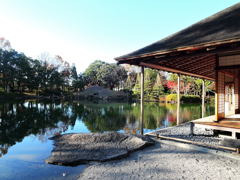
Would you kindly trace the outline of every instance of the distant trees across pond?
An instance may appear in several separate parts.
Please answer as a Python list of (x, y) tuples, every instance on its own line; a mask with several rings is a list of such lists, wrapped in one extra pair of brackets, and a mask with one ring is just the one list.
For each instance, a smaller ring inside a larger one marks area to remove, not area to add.
[[(10, 50), (6, 50), (0, 47), (0, 92), (5, 93), (25, 93), (23, 92), (33, 93), (36, 95), (56, 93), (57, 95), (61, 95), (61, 93), (65, 93), (69, 92), (71, 88), (75, 88), (76, 85), (79, 78), (75, 66), (70, 66), (68, 62), (64, 61), (60, 56), (50, 57), (50, 55), (46, 53), (42, 54), (39, 59), (33, 59), (28, 57), (22, 53), (20, 53), (12, 49)], [(78, 87), (81, 87), (82, 85), (78, 83)]]
[(113, 63), (111, 64), (98, 60), (91, 64), (84, 73), (78, 74), (75, 65), (70, 66), (68, 62), (63, 60), (61, 56), (57, 55), (52, 57), (47, 53), (41, 54), (38, 59), (33, 59), (22, 53), (20, 53), (11, 48), (10, 42), (4, 39), (0, 39), (0, 94), (18, 94), (39, 95), (48, 96), (53, 95), (57, 96), (72, 95), (76, 92), (82, 91), (83, 89), (92, 85), (98, 85), (106, 88), (113, 89), (124, 83), (127, 76), (127, 73), (124, 68)]
[[(113, 90), (122, 90), (132, 94), (136, 98), (140, 98), (140, 72), (138, 67), (127, 65), (118, 65), (114, 63), (109, 63), (99, 60), (94, 61), (83, 73), (78, 74), (75, 65), (71, 65), (60, 56), (58, 55), (53, 57), (46, 53), (41, 54), (38, 59), (33, 59), (12, 49), (10, 42), (3, 38), (0, 38), (0, 94), (13, 93), (48, 96), (53, 95), (57, 96), (74, 95), (74, 93), (81, 91), (90, 86), (95, 85), (101, 86)], [(167, 94), (176, 94), (177, 88), (177, 76), (173, 74), (146, 68), (145, 71), (145, 81), (144, 85), (145, 93), (146, 100), (158, 100)], [(186, 76), (181, 76), (181, 81), (180, 88), (181, 94), (190, 95), (201, 96), (202, 90), (202, 80)], [(214, 88), (214, 83), (209, 81), (205, 81), (206, 90), (208, 95), (213, 94)]]
[(122, 66), (118, 66), (117, 64), (113, 63), (112, 64), (104, 62), (100, 60), (97, 60), (90, 64), (83, 74), (86, 78), (87, 80), (86, 82), (88, 86), (91, 85), (97, 85), (102, 86), (106, 88), (108, 88), (112, 90), (115, 88), (120, 88), (124, 89), (124, 84), (127, 78), (127, 73), (126, 69)]

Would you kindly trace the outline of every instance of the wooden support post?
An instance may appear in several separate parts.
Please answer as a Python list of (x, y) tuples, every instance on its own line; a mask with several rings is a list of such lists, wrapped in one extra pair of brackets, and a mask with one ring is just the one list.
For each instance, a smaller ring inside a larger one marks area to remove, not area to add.
[(178, 75), (177, 78), (177, 125), (181, 124), (180, 123), (180, 74), (176, 74)]
[(194, 135), (194, 123), (192, 122), (190, 122), (190, 135)]
[(218, 121), (218, 73), (219, 72), (215, 71), (216, 80), (215, 81), (215, 120), (213, 121)]
[(141, 126), (140, 128), (141, 134), (142, 136), (144, 132), (143, 131), (144, 116), (144, 68), (145, 67), (141, 66), (141, 115), (140, 122)]
[(204, 118), (205, 114), (205, 93), (206, 95), (205, 88), (205, 80), (202, 80), (202, 118)]
[(232, 131), (232, 137), (233, 139), (237, 139), (237, 136), (235, 131)]

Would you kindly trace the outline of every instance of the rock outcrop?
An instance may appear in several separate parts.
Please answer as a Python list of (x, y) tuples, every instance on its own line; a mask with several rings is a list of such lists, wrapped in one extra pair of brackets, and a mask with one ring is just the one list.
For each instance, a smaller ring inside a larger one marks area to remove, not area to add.
[(104, 161), (116, 159), (125, 157), (129, 155), (129, 153), (143, 148), (150, 145), (154, 144), (154, 141), (148, 137), (139, 135), (124, 134), (116, 132), (109, 132), (105, 133), (99, 133), (77, 134), (67, 134), (59, 136), (53, 137), (54, 143), (54, 148), (52, 152), (50, 157), (45, 161), (50, 164), (67, 165), (76, 165), (86, 163), (90, 161)]
[(96, 100), (101, 100), (106, 101), (117, 100), (126, 101), (130, 99), (129, 94), (122, 91), (113, 91), (109, 89), (104, 88), (99, 86), (92, 86), (77, 94), (75, 96), (79, 98), (79, 99)]

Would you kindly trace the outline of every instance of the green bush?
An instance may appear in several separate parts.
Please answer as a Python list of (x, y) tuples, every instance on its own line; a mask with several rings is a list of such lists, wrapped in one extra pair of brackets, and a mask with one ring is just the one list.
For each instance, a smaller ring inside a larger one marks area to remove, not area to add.
[[(197, 103), (201, 102), (201, 97), (194, 95), (181, 95), (180, 97), (180, 101), (184, 103)], [(177, 94), (170, 94), (166, 96), (166, 102), (170, 102), (174, 103), (172, 102), (177, 102)]]
[(2, 87), (0, 87), (0, 92), (4, 92), (4, 88)]
[(166, 96), (166, 102), (177, 102), (177, 94), (170, 94)]
[(213, 96), (212, 95), (209, 99), (209, 103), (211, 104), (215, 104), (215, 97)]
[(192, 95), (182, 95), (181, 98), (181, 102), (186, 103), (197, 103), (201, 102), (201, 97), (200, 96)]
[(50, 89), (46, 89), (45, 91), (40, 92), (40, 95), (45, 96), (54, 96), (52, 95), (56, 96), (60, 96), (64, 93), (59, 89), (51, 90)]

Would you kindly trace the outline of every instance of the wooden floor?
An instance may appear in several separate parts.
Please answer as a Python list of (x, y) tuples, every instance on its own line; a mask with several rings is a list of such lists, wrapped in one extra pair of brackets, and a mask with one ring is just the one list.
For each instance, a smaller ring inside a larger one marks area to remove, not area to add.
[(239, 115), (230, 116), (224, 119), (217, 122), (212, 122), (200, 121), (194, 122), (194, 126), (199, 127), (207, 128), (215, 130), (224, 131), (232, 132), (233, 139), (234, 138), (236, 137), (236, 133), (240, 133), (240, 115), (238, 114)]
[(225, 127), (229, 128), (240, 129), (240, 118), (239, 120), (233, 119), (225, 119), (223, 120), (222, 120), (218, 122), (195, 122), (195, 124), (199, 124), (212, 126)]

